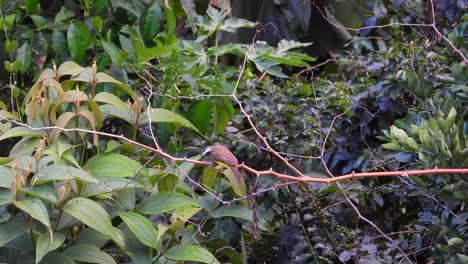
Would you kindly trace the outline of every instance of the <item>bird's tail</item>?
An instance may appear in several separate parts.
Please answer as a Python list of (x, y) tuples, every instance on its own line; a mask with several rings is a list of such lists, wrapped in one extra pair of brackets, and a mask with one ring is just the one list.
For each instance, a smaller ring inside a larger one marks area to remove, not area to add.
[(240, 184), (244, 182), (244, 178), (243, 176), (237, 168), (238, 167), (232, 166), (230, 166), (230, 168), (233, 172), (237, 181), (238, 184)]

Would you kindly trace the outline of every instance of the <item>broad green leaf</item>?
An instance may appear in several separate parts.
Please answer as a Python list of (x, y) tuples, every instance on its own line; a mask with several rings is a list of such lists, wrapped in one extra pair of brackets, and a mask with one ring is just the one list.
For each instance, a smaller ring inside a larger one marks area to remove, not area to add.
[(132, 159), (126, 156), (120, 154), (114, 153), (105, 153), (107, 154), (96, 155), (89, 159), (83, 168), (90, 171), (92, 175), (98, 178), (103, 177), (132, 177), (136, 176), (136, 173), (143, 167), (139, 163)]
[(108, 4), (108, 0), (95, 0), (93, 1), (92, 2), (92, 10), (93, 14), (97, 14), (101, 12), (107, 5)]
[(128, 227), (138, 239), (142, 243), (148, 246), (156, 249), (157, 244), (158, 240), (158, 231), (154, 227), (151, 221), (144, 216), (140, 214), (132, 212), (119, 212), (118, 214), (122, 219)]
[(13, 26), (15, 21), (16, 14), (11, 14), (9, 15), (4, 17), (4, 21), (5, 27), (6, 25), (8, 29), (9, 28)]
[(61, 233), (54, 233), (52, 243), (51, 242), (50, 234), (48, 233), (44, 233), (46, 234), (41, 234), (38, 238), (36, 244), (36, 263), (39, 263), (42, 259), (48, 252), (56, 250), (58, 247), (62, 245), (65, 240), (65, 236)]
[(223, 133), (227, 126), (234, 112), (234, 109), (230, 100), (224, 100), (220, 103), (218, 103), (214, 104), (213, 119), (215, 133), (219, 134)]
[(8, 138), (17, 137), (46, 137), (47, 135), (48, 134), (41, 130), (34, 130), (27, 127), (19, 126), (11, 129), (7, 131), (7, 132), (0, 136), (0, 141)]
[(210, 252), (203, 248), (199, 246), (193, 245), (179, 245), (181, 246), (176, 246), (169, 249), (164, 255), (168, 259), (179, 261), (192, 261), (204, 263), (220, 263)]
[(211, 120), (211, 104), (210, 100), (206, 99), (202, 99), (204, 100), (199, 100), (194, 102), (188, 107), (187, 112), (186, 114), (188, 118), (197, 128), (200, 132), (206, 135), (209, 131)]
[(174, 34), (174, 33), (176, 29), (176, 23), (177, 21), (174, 10), (164, 4), (162, 6), (164, 10), (166, 19), (166, 33), (169, 35)]
[(114, 235), (114, 228), (112, 225), (111, 220), (109, 215), (103, 207), (94, 201), (86, 198), (81, 197), (77, 197), (72, 199), (66, 203), (64, 207), (64, 211), (82, 222), (90, 227), (95, 229), (100, 232), (109, 236)]
[(35, 13), (37, 11), (39, 4), (39, 0), (25, 0), (24, 3), (25, 10), (28, 15)]
[(106, 92), (100, 92), (94, 96), (92, 100), (96, 102), (107, 103), (105, 104), (110, 104), (118, 108), (123, 110), (127, 110), (128, 108), (127, 104), (126, 104), (119, 98), (113, 94)]
[(157, 108), (153, 109), (149, 109), (149, 111), (142, 113), (139, 120), (139, 124), (147, 124), (151, 122), (152, 123), (165, 122), (175, 123), (188, 128), (196, 132), (200, 133), (198, 129), (189, 121), (180, 115), (171, 111), (164, 109), (160, 108)]
[(140, 63), (148, 61), (161, 56), (165, 56), (171, 54), (173, 50), (177, 48), (179, 41), (174, 35), (170, 35), (170, 36), (163, 39), (155, 38), (156, 46), (148, 48), (143, 43), (138, 40), (134, 42), (135, 46), (135, 50), (137, 59)]
[(45, 185), (36, 186), (25, 188), (18, 190), (18, 192), (25, 193), (29, 195), (46, 201), (54, 204), (58, 204), (58, 199), (56, 195), (57, 194), (56, 190), (53, 185), (43, 184)]
[(97, 247), (93, 245), (87, 244), (79, 244), (81, 245), (76, 245), (69, 248), (64, 251), (65, 254), (75, 261), (91, 263), (107, 264), (111, 264), (116, 263), (114, 259), (108, 254), (102, 251)]
[(255, 26), (255, 23), (248, 21), (249, 20), (238, 18), (233, 17), (226, 19), (219, 28), (219, 30), (230, 32), (237, 32), (235, 31), (239, 28), (251, 28)]
[(63, 253), (55, 252), (51, 252), (44, 256), (41, 262), (39, 263), (44, 264), (76, 264), (70, 257)]
[(0, 189), (0, 206), (3, 206), (8, 205), (12, 203), (12, 195), (10, 190), (6, 189)]
[(47, 22), (47, 19), (41, 16), (37, 15), (32, 15), (30, 16), (34, 23), (38, 29), (43, 29)]
[(91, 183), (87, 184), (85, 189), (82, 191), (81, 195), (84, 197), (90, 197), (94, 196), (108, 193), (125, 188), (126, 189), (133, 189), (137, 188), (141, 189), (145, 187), (136, 181), (132, 178), (125, 178), (109, 177), (104, 178), (99, 178), (99, 184)]
[(102, 46), (104, 49), (108, 54), (113, 62), (117, 64), (117, 66), (122, 67), (123, 63), (123, 59), (121, 51), (114, 43), (105, 41), (101, 41)]
[(54, 23), (57, 24), (60, 22), (64, 21), (75, 16), (74, 13), (65, 8), (65, 6), (62, 6), (60, 10), (55, 17)]
[(218, 173), (218, 170), (212, 167), (205, 167), (203, 171), (202, 178), (202, 182), (203, 186), (207, 188), (212, 189), (212, 188), (216, 182), (217, 177)]
[(385, 143), (381, 145), (382, 147), (383, 148), (389, 150), (401, 150), (401, 146), (399, 144), (395, 143)]
[(81, 62), (83, 59), (86, 51), (89, 46), (92, 42), (92, 39), (90, 31), (84, 23), (80, 21), (75, 21), (70, 23), (67, 33), (67, 39), (68, 49), (73, 58), (78, 62)]
[(148, 42), (152, 40), (152, 39), (159, 31), (161, 21), (162, 17), (162, 12), (161, 8), (158, 3), (154, 3), (156, 4), (151, 5), (146, 11), (140, 18), (139, 25), (139, 30), (144, 42)]
[[(231, 217), (243, 219), (250, 222), (253, 222), (253, 215), (252, 210), (251, 210), (244, 205), (233, 205), (231, 206), (225, 206), (218, 208), (212, 212), (211, 216), (215, 218), (226, 217)], [(267, 230), (264, 219), (259, 217), (259, 227), (260, 229), (265, 231)]]
[(25, 42), (17, 51), (17, 60), (21, 62), (21, 67), (20, 71), (23, 73), (26, 72), (31, 64), (32, 60), (32, 51), (30, 46), (28, 42)]
[(56, 63), (58, 63), (62, 62), (67, 59), (69, 55), (66, 49), (62, 48), (67, 46), (65, 34), (61, 31), (55, 29), (52, 33), (52, 44), (51, 44), (53, 51), (55, 55)]
[(1, 165), (0, 166), (0, 187), (6, 188), (10, 188), (11, 186), (11, 180), (13, 176), (13, 174), (12, 170), (8, 167)]
[(66, 61), (60, 65), (57, 71), (60, 78), (62, 76), (70, 75), (74, 76), (79, 74), (80, 73), (85, 69), (74, 61)]
[(172, 174), (168, 174), (161, 178), (159, 179), (157, 184), (159, 193), (160, 192), (172, 192), (180, 179), (177, 175)]
[(171, 211), (181, 207), (190, 205), (196, 207), (202, 207), (199, 203), (191, 198), (180, 193), (172, 192), (163, 192), (161, 193), (156, 193), (151, 196), (146, 198), (142, 201), (141, 205), (138, 209), (139, 213), (150, 214), (159, 214)]
[(110, 104), (105, 104), (107, 105), (102, 105), (99, 107), (104, 117), (111, 116), (125, 121), (130, 124), (135, 124), (139, 120), (135, 120), (136, 118), (135, 114), (130, 108), (126, 107), (126, 109), (121, 108)]
[(175, 230), (183, 225), (194, 215), (199, 212), (202, 208), (190, 206), (183, 206), (174, 210), (172, 214), (172, 223), (170, 227), (168, 227), (172, 230)]
[(135, 47), (132, 41), (128, 38), (122, 34), (119, 34), (119, 37), (120, 45), (124, 51), (128, 54), (128, 58), (132, 61), (134, 61), (136, 58), (135, 51)]
[(5, 223), (0, 224), (0, 248), (2, 247), (10, 241), (18, 237), (28, 230), (27, 226), (22, 222), (20, 221), (16, 221), (12, 218), (11, 220)]
[(13, 201), (14, 205), (20, 209), (27, 213), (33, 218), (37, 220), (46, 226), (49, 231), (49, 232), (52, 237), (52, 229), (50, 224), (49, 217), (46, 207), (40, 199), (32, 197), (28, 197), (23, 200), (19, 201)]
[(96, 75), (96, 82), (99, 83), (111, 83), (115, 85), (126, 92), (126, 93), (130, 95), (134, 100), (138, 98), (137, 94), (132, 89), (125, 85), (121, 82), (112, 77), (107, 74), (100, 72), (99, 71)]
[(80, 180), (87, 182), (96, 183), (100, 182), (89, 173), (81, 169), (70, 166), (62, 165), (50, 165), (41, 168), (36, 172), (32, 181), (36, 185), (43, 184), (52, 181), (78, 180)]
[(246, 196), (246, 187), (245, 182), (243, 177), (240, 179), (237, 178), (234, 173), (230, 168), (228, 168), (224, 170), (223, 173), (229, 180), (234, 191), (239, 197), (243, 197)]

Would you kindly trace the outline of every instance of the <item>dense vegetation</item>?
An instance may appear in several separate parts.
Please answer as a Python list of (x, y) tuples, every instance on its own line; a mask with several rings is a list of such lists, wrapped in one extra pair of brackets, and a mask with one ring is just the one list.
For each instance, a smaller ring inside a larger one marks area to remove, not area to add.
[[(356, 172), (468, 167), (468, 69), (466, 64), (468, 19), (466, 1), (357, 1), (352, 12), (336, 13), (336, 18), (346, 26), (369, 26), (360, 30), (340, 28), (341, 41), (352, 34), (350, 42), (336, 50), (337, 42), (309, 50), (320, 38), (311, 39), (305, 32), (295, 32), (292, 26), (306, 22), (293, 20), (287, 29), (295, 39), (261, 42), (262, 33), (268, 26), (233, 17), (227, 12), (198, 1), (131, 1), (113, 0), (51, 1), (25, 0), (21, 1), (0, 1), (0, 57), (4, 67), (0, 73), (0, 261), (8, 263), (173, 263), (187, 261), (207, 263), (429, 263), (468, 263), (467, 174), (384, 177), (348, 180), (328, 185), (316, 183), (298, 183), (267, 175), (256, 175), (242, 169), (246, 181), (237, 181), (229, 169), (215, 168), (199, 154), (204, 147), (217, 143), (227, 145), (241, 162), (258, 171), (271, 169), (279, 173), (298, 176), (297, 170), (312, 177), (330, 177)], [(226, 33), (246, 28), (256, 29), (258, 41), (227, 43), (222, 40)], [(328, 7), (328, 1), (289, 1), (303, 4), (301, 15), (325, 15), (320, 8)], [(289, 10), (283, 6), (283, 15), (288, 19)], [(405, 25), (383, 26), (398, 22)]]

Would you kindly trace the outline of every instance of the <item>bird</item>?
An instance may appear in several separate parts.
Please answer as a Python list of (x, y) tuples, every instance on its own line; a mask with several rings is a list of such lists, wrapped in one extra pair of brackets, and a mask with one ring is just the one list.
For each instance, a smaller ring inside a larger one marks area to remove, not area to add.
[(202, 153), (202, 156), (210, 157), (212, 161), (216, 163), (222, 167), (228, 167), (234, 174), (238, 182), (239, 183), (243, 182), (243, 176), (237, 168), (238, 160), (235, 156), (229, 149), (222, 145), (215, 145), (205, 148)]

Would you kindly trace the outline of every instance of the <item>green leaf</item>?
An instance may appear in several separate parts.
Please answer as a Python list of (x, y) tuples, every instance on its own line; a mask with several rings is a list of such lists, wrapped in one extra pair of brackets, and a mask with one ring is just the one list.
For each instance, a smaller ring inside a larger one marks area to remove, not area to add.
[(119, 98), (113, 94), (106, 92), (100, 92), (94, 96), (93, 101), (98, 102), (109, 104), (110, 104), (118, 108), (123, 110), (127, 110), (128, 106), (127, 104), (126, 104)]
[(128, 227), (138, 239), (143, 244), (153, 248), (157, 249), (158, 235), (158, 231), (154, 227), (151, 221), (142, 215), (137, 213), (131, 212), (119, 212), (118, 214), (122, 219)]
[(209, 131), (211, 119), (210, 117), (211, 115), (211, 104), (210, 100), (206, 99), (202, 100), (199, 100), (194, 102), (189, 106), (187, 110), (187, 114), (186, 114), (188, 118), (197, 128), (200, 132), (206, 135)]
[(119, 37), (120, 45), (122, 48), (128, 55), (131, 61), (134, 61), (136, 57), (135, 56), (135, 47), (132, 41), (128, 38), (121, 34), (119, 34)]
[(41, 200), (37, 198), (32, 197), (28, 197), (23, 200), (19, 201), (13, 201), (14, 205), (18, 208), (27, 213), (33, 218), (37, 220), (46, 226), (52, 238), (52, 231), (47, 210), (45, 206)]
[[(251, 210), (244, 205), (234, 205), (230, 206), (225, 206), (218, 208), (212, 212), (211, 216), (215, 218), (226, 217), (231, 217), (243, 219), (250, 222), (253, 222), (253, 214)], [(260, 217), (259, 221), (259, 225), (260, 229), (265, 230), (267, 230), (264, 219)]]
[(26, 72), (31, 64), (32, 60), (32, 53), (30, 45), (29, 46), (28, 42), (26, 42), (18, 49), (17, 54), (17, 60), (21, 62), (21, 67), (20, 71), (23, 73)]
[(10, 138), (15, 137), (46, 137), (47, 135), (48, 134), (41, 130), (36, 130), (36, 131), (27, 127), (19, 126), (20, 127), (15, 127), (9, 130), (1, 136), (0, 137), (0, 141)]
[(65, 254), (64, 253), (54, 252), (50, 252), (43, 258), (41, 263), (48, 264), (77, 264), (72, 259)]
[(37, 15), (32, 15), (30, 16), (33, 21), (33, 22), (36, 26), (39, 29), (43, 29), (45, 27), (47, 20), (47, 19), (41, 16)]
[(106, 74), (101, 72), (98, 72), (96, 75), (96, 82), (99, 83), (111, 83), (115, 85), (123, 90), (128, 94), (134, 99), (138, 98), (137, 94), (130, 88), (125, 85), (121, 82)]
[(114, 259), (108, 254), (102, 251), (97, 247), (93, 245), (87, 244), (80, 244), (78, 245), (72, 246), (64, 251), (65, 254), (75, 261), (91, 263), (108, 264), (112, 264), (116, 263)]
[(103, 177), (134, 177), (139, 170), (141, 170), (142, 165), (130, 158), (126, 156), (120, 154), (114, 153), (108, 153), (106, 154), (96, 155), (89, 159), (83, 168), (87, 170), (94, 176), (98, 178)]
[(8, 205), (12, 203), (12, 195), (10, 190), (4, 189), (0, 189), (0, 206), (3, 206)]
[(14, 25), (15, 19), (16, 14), (11, 14), (7, 16), (4, 19), (4, 23), (7, 28), (11, 28)]
[(108, 54), (111, 58), (112, 61), (118, 65), (116, 66), (122, 67), (123, 63), (123, 59), (121, 50), (117, 47), (114, 43), (105, 41), (101, 41), (101, 43), (104, 49)]
[(59, 63), (65, 60), (69, 56), (67, 52), (63, 47), (67, 45), (65, 36), (63, 32), (56, 30), (55, 29), (52, 33), (52, 46), (51, 44), (54, 54), (55, 54), (56, 62)]
[(179, 41), (174, 35), (168, 35), (164, 39), (158, 38), (155, 39), (156, 46), (148, 48), (143, 43), (138, 40), (134, 41), (136, 54), (137, 59), (140, 63), (148, 61), (158, 57), (167, 55), (172, 53), (173, 50), (177, 48)]
[(32, 181), (36, 185), (43, 184), (52, 181), (78, 180), (80, 180), (87, 182), (96, 183), (100, 182), (89, 173), (81, 169), (70, 166), (62, 165), (50, 165), (41, 168), (36, 172)]
[(204, 263), (220, 263), (210, 252), (203, 248), (199, 246), (193, 245), (179, 245), (181, 246), (176, 246), (169, 249), (164, 255), (166, 258), (178, 261), (192, 261)]
[(223, 100), (222, 103), (218, 103), (214, 104), (213, 118), (214, 128), (216, 133), (219, 134), (223, 133), (227, 126), (232, 116), (233, 116), (234, 110), (232, 103), (230, 100)]
[(401, 146), (399, 144), (395, 143), (386, 143), (381, 145), (382, 147), (383, 148), (389, 150), (401, 150)]
[(70, 75), (74, 76), (79, 74), (80, 73), (85, 69), (74, 61), (66, 61), (60, 65), (57, 71), (59, 77)]
[(234, 191), (239, 197), (243, 197), (246, 196), (246, 187), (245, 182), (243, 177), (240, 179), (237, 178), (234, 173), (230, 168), (228, 168), (224, 170), (223, 173), (229, 180)]
[(199, 203), (191, 198), (180, 193), (172, 192), (162, 192), (160, 193), (156, 193), (151, 196), (144, 199), (138, 209), (139, 212), (145, 214), (159, 214), (171, 211), (180, 207), (190, 205), (196, 207), (202, 207)]
[(218, 170), (212, 167), (205, 167), (203, 171), (202, 178), (202, 182), (203, 186), (207, 188), (212, 189), (212, 188), (216, 182), (216, 179), (218, 174)]
[(162, 178), (161, 180), (161, 177), (158, 181), (158, 191), (161, 192), (172, 192), (180, 179), (177, 175), (171, 174), (167, 174), (167, 175)]
[(4, 245), (18, 237), (28, 230), (27, 226), (22, 222), (20, 221), (16, 221), (13, 219), (5, 223), (0, 224), (0, 247), (3, 247)]
[(18, 192), (24, 193), (29, 195), (54, 204), (58, 204), (58, 199), (56, 195), (56, 190), (53, 185), (42, 185), (40, 186), (36, 186), (25, 188), (18, 190)]
[(68, 49), (73, 58), (78, 62), (81, 62), (83, 59), (86, 51), (92, 42), (91, 34), (88, 28), (83, 22), (79, 21), (74, 21), (69, 25), (67, 33), (67, 39)]
[(65, 240), (65, 236), (61, 233), (54, 233), (52, 243), (51, 242), (50, 234), (48, 233), (44, 233), (46, 234), (41, 234), (38, 238), (36, 244), (36, 263), (39, 263), (42, 259), (48, 252), (56, 250), (56, 249), (62, 245)]
[(94, 0), (91, 7), (93, 14), (97, 14), (101, 12), (107, 5), (108, 4), (108, 0)]
[(39, 4), (39, 0), (25, 0), (24, 3), (26, 14), (29, 15), (35, 13), (37, 11)]
[(175, 123), (188, 128), (196, 132), (200, 133), (198, 129), (189, 121), (183, 117), (178, 114), (168, 110), (160, 108), (153, 108), (155, 109), (151, 109), (147, 112), (142, 113), (139, 119), (139, 124), (148, 124), (149, 122), (153, 123), (166, 122)]
[(112, 236), (114, 233), (114, 228), (112, 225), (110, 217), (106, 210), (97, 203), (92, 200), (86, 198), (80, 197), (70, 199), (64, 207), (64, 211), (71, 215), (90, 227), (95, 229), (100, 232), (109, 236)]
[(153, 36), (154, 38), (159, 31), (159, 30), (162, 17), (162, 11), (159, 5), (159, 4), (156, 3), (149, 7), (140, 19), (139, 26), (140, 35), (141, 35), (143, 39), (146, 43), (152, 40)]
[(166, 33), (169, 35), (174, 34), (176, 29), (176, 21), (177, 23), (176, 17), (172, 8), (167, 7), (164, 3), (162, 6), (164, 10), (166, 19)]
[(13, 176), (12, 170), (6, 166), (0, 165), (0, 187), (6, 188), (10, 188), (11, 186), (11, 180)]
[(60, 10), (55, 17), (54, 23), (57, 24), (75, 16), (74, 13), (65, 8), (65, 6), (62, 6)]

